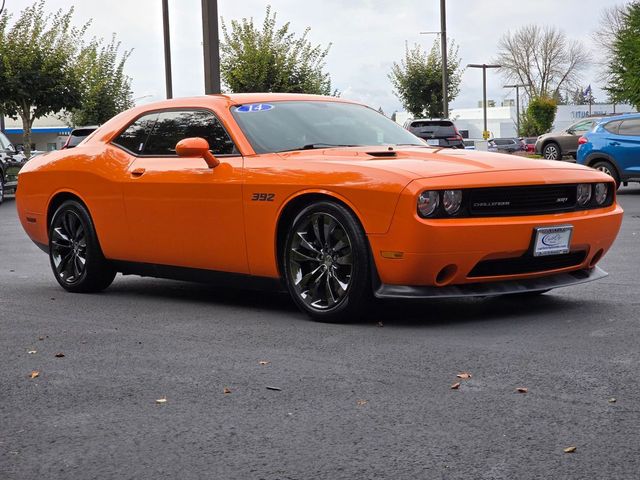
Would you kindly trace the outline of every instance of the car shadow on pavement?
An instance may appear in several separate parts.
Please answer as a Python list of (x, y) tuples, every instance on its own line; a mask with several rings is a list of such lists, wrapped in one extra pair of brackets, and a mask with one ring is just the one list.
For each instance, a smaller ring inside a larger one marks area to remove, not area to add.
[(487, 321), (509, 321), (531, 319), (537, 321), (544, 316), (555, 316), (559, 313), (566, 314), (569, 310), (585, 308), (585, 303), (583, 299), (572, 299), (550, 293), (543, 295), (528, 297), (504, 295), (504, 296), (416, 301), (396, 301), (380, 303), (375, 313), (370, 317), (370, 321), (381, 322), (385, 325), (404, 326), (439, 326), (445, 324), (452, 324)]
[[(424, 327), (471, 322), (513, 320), (529, 318), (539, 321), (540, 316), (553, 316), (568, 310), (585, 308), (584, 298), (574, 299), (550, 293), (532, 297), (510, 296), (414, 301), (400, 300), (374, 301), (369, 313), (365, 314), (363, 319), (355, 319), (349, 323), (353, 326), (361, 325), (366, 326), (380, 322), (384, 325)], [(172, 301), (209, 304), (213, 309), (217, 306), (245, 307), (249, 310), (260, 310), (286, 314), (296, 321), (312, 321), (304, 314), (299, 312), (286, 293), (263, 291), (255, 291), (193, 283), (145, 278), (119, 276), (107, 292), (108, 296), (157, 298)]]

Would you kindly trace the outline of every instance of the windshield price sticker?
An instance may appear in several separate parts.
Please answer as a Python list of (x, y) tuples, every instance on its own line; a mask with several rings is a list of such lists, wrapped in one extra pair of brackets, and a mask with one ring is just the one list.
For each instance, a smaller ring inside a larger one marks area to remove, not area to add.
[(570, 244), (573, 228), (570, 224), (564, 226), (537, 228), (535, 230), (534, 256), (541, 256), (565, 254), (570, 252)]
[(275, 105), (269, 104), (257, 103), (259, 104), (253, 104), (241, 105), (234, 110), (237, 112), (248, 113), (252, 113), (266, 111), (273, 109)]

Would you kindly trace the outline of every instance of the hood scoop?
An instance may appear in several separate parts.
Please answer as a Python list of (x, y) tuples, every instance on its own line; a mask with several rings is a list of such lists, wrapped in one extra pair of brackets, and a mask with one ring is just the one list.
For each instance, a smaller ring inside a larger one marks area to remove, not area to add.
[(374, 157), (385, 158), (391, 157), (395, 157), (397, 156), (397, 152), (393, 150), (389, 149), (391, 150), (383, 151), (378, 151), (366, 152), (366, 154)]

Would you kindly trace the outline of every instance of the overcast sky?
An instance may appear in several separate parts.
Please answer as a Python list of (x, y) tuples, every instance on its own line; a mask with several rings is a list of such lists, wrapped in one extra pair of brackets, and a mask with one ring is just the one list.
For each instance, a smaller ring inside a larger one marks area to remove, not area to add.
[[(260, 23), (264, 17), (266, 5), (271, 4), (281, 22), (290, 21), (293, 31), (302, 33), (307, 26), (311, 27), (310, 39), (315, 43), (332, 44), (327, 63), (334, 87), (342, 92), (342, 96), (382, 108), (387, 113), (402, 109), (387, 77), (393, 62), (403, 58), (405, 42), (430, 48), (434, 36), (419, 35), (420, 31), (439, 31), (439, 0), (328, 0), (310, 1), (288, 0), (218, 0), (219, 14), (227, 21), (252, 16)], [(559, 26), (568, 36), (582, 41), (594, 60), (598, 57), (590, 35), (597, 30), (602, 9), (620, 2), (614, 0), (447, 0), (447, 34), (459, 44), (462, 64), (490, 62), (495, 57), (498, 40), (508, 30), (530, 23)], [(127, 65), (127, 73), (132, 77), (135, 98), (149, 95), (139, 103), (164, 98), (164, 73), (161, 0), (46, 0), (49, 9), (75, 7), (77, 24), (93, 18), (90, 35), (108, 38), (114, 33), (127, 49), (134, 49)], [(174, 97), (204, 94), (202, 51), (201, 0), (169, 0), (172, 42)], [(481, 70), (469, 69), (464, 73), (460, 94), (451, 107), (474, 107), (482, 96)], [(495, 71), (488, 71), (488, 97), (500, 102), (505, 97), (514, 98), (513, 92), (502, 88), (504, 81)], [(596, 100), (605, 100), (597, 80), (598, 68), (592, 65), (584, 74), (584, 84), (592, 84)], [(33, 2), (24, 0), (7, 0), (6, 8), (15, 13)]]

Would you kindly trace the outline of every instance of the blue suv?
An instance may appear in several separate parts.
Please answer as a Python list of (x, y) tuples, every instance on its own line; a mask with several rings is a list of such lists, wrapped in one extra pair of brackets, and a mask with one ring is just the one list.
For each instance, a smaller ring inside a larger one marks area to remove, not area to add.
[(577, 162), (602, 171), (613, 177), (618, 187), (621, 183), (634, 182), (640, 182), (640, 114), (627, 114), (603, 118), (598, 121), (591, 131), (580, 137), (577, 155)]

